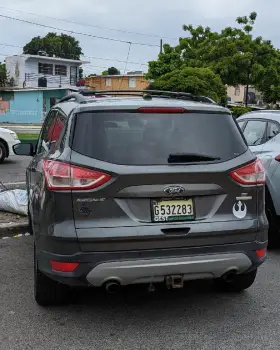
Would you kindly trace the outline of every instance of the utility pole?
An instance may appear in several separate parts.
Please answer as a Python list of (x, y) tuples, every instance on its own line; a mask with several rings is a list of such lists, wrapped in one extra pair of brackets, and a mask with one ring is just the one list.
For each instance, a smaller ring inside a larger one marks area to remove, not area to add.
[(246, 92), (245, 99), (245, 105), (247, 108), (248, 104), (248, 96), (249, 90), (248, 92), (249, 88), (249, 84), (247, 82), (246, 89), (245, 94)]
[(163, 49), (163, 41), (161, 38), (160, 43), (160, 53), (162, 53)]

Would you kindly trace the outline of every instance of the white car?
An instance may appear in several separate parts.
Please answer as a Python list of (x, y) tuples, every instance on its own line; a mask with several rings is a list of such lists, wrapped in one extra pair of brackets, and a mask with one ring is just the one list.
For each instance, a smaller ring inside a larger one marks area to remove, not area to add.
[(19, 141), (17, 134), (13, 131), (5, 128), (0, 128), (0, 163), (3, 163), (4, 159), (10, 157), (8, 156), (14, 155), (13, 148), (13, 146), (20, 143), (20, 139)]

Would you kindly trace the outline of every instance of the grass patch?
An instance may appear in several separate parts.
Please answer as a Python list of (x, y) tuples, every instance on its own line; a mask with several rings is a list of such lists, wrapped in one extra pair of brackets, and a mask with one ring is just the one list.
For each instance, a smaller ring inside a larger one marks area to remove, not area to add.
[(21, 133), (16, 134), (18, 135), (18, 137), (21, 141), (32, 140), (33, 140), (33, 141), (38, 139), (39, 138), (39, 134), (22, 133)]

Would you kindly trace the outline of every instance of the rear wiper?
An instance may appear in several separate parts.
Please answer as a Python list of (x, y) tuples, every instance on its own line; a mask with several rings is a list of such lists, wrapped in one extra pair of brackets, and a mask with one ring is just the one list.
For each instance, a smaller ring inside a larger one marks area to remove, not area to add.
[(180, 163), (197, 162), (210, 161), (221, 160), (219, 159), (221, 158), (208, 155), (199, 154), (189, 153), (177, 153), (173, 154), (170, 154), (168, 158), (168, 163)]

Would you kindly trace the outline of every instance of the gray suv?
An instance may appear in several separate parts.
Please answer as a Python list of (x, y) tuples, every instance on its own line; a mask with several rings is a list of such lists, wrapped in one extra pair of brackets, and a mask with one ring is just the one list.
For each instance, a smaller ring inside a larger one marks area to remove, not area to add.
[(64, 98), (50, 111), (45, 120), (36, 149), (27, 143), (14, 146), (14, 151), (19, 155), (33, 155), (32, 160), (27, 170), (27, 184), (29, 199), (29, 218), (34, 236), (34, 274), (35, 300), (41, 305), (52, 305), (66, 302), (74, 289), (81, 286), (103, 287), (110, 293), (117, 292), (121, 287), (136, 284), (156, 285), (163, 282), (167, 288), (182, 288), (185, 281), (197, 279), (213, 279), (219, 290), (238, 292), (250, 287), (254, 282), (258, 266), (265, 261), (266, 253), (268, 224), (264, 207), (265, 175), (262, 163), (249, 149), (241, 131), (228, 109), (199, 97), (188, 94), (157, 91), (109, 91), (74, 93)]

